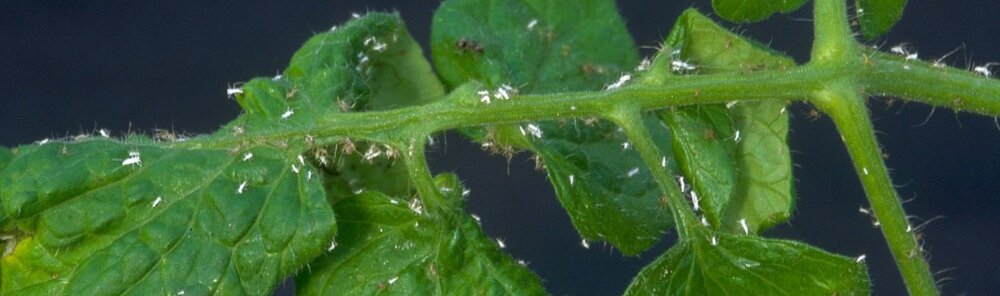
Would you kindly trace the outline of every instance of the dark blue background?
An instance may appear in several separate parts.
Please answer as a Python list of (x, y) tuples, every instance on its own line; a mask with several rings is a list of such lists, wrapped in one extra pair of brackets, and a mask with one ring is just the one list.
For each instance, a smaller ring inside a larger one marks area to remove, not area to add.
[[(428, 40), (430, 21), (436, 1), (368, 1), (364, 3), (311, 3), (293, 7), (279, 3), (233, 3), (158, 2), (89, 4), (45, 1), (26, 3), (0, 3), (0, 145), (12, 146), (106, 128), (118, 135), (129, 129), (148, 133), (153, 127), (207, 134), (239, 114), (238, 105), (224, 96), (227, 85), (257, 76), (270, 76), (283, 69), (292, 53), (314, 32), (321, 32), (348, 19), (352, 12), (399, 10), (417, 40)], [(896, 183), (909, 213), (923, 219), (944, 215), (925, 230), (926, 248), (946, 294), (996, 295), (1000, 289), (1000, 186), (1000, 133), (992, 118), (939, 110), (922, 125), (932, 108), (918, 104), (897, 104), (887, 111), (881, 99), (869, 104)], [(540, 274), (550, 292), (557, 295), (619, 295), (635, 272), (674, 242), (669, 234), (658, 247), (638, 257), (625, 257), (601, 243), (588, 250), (582, 249), (565, 213), (559, 207), (543, 174), (532, 169), (533, 164), (524, 154), (510, 161), (490, 156), (451, 133), (446, 145), (431, 153), (434, 171), (455, 171), (473, 191), (468, 210), (481, 215), (487, 234), (505, 239), (508, 252), (531, 263), (529, 267)], [(857, 209), (867, 203), (840, 140), (826, 117), (812, 122), (804, 117), (809, 106), (794, 105), (791, 139), (799, 200), (794, 220), (766, 233), (773, 237), (795, 238), (847, 256), (867, 255), (876, 295), (898, 295), (906, 293), (880, 234)], [(963, 1), (913, 1), (894, 32), (875, 43), (881, 44), (911, 43), (925, 59), (935, 58), (965, 44), (948, 62), (959, 67), (1000, 60), (1000, 2), (985, 0)], [(691, 4), (709, 12), (707, 1), (617, 1), (638, 45), (655, 46), (668, 32), (677, 15)], [(805, 62), (812, 37), (808, 7), (793, 15), (776, 17), (763, 24), (731, 26)]]

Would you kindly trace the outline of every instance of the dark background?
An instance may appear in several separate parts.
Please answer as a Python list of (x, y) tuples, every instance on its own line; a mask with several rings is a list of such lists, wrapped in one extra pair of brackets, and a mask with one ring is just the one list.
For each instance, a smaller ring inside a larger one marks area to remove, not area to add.
[[(309, 3), (293, 7), (279, 3), (120, 2), (96, 4), (46, 1), (15, 3), (0, 1), (0, 146), (24, 145), (43, 138), (61, 137), (106, 128), (118, 135), (129, 129), (148, 133), (155, 127), (198, 134), (210, 132), (239, 114), (238, 105), (225, 96), (226, 85), (259, 76), (271, 76), (284, 68), (291, 55), (308, 37), (347, 20), (352, 12), (399, 10), (417, 40), (427, 41), (435, 1), (369, 1), (349, 4)], [(1000, 292), (1000, 186), (995, 181), (1000, 174), (1000, 131), (992, 118), (939, 110), (928, 118), (932, 108), (918, 104), (898, 104), (887, 110), (883, 100), (870, 102), (880, 139), (889, 155), (888, 162), (908, 212), (922, 219), (945, 216), (925, 229), (926, 247), (945, 294), (994, 295)], [(488, 155), (454, 134), (448, 134), (447, 144), (431, 153), (433, 170), (456, 172), (473, 191), (468, 210), (481, 216), (488, 235), (505, 239), (508, 252), (531, 263), (529, 267), (540, 275), (550, 292), (557, 295), (619, 295), (636, 272), (674, 242), (671, 233), (656, 248), (638, 257), (626, 257), (601, 243), (585, 251), (564, 212), (559, 207), (543, 173), (532, 170), (533, 164), (524, 154), (509, 161)], [(866, 253), (876, 295), (906, 294), (881, 235), (857, 209), (867, 203), (833, 124), (828, 119), (806, 120), (807, 105), (794, 105), (791, 138), (799, 201), (793, 221), (768, 232), (767, 236), (797, 239), (849, 257)], [(872, 44), (911, 43), (924, 59), (936, 58), (964, 44), (965, 48), (946, 60), (958, 67), (1000, 60), (1000, 2), (989, 0), (963, 1), (912, 1), (894, 32)], [(617, 1), (637, 44), (654, 47), (666, 35), (679, 12), (692, 5), (710, 13), (708, 1)], [(775, 17), (761, 25), (729, 25), (805, 62), (812, 39), (809, 5), (794, 15)]]

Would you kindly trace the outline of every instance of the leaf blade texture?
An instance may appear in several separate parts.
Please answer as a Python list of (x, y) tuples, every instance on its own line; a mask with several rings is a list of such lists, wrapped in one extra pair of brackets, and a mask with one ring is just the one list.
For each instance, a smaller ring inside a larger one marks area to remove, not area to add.
[[(745, 219), (750, 231), (756, 233), (788, 219), (794, 206), (791, 157), (787, 144), (788, 120), (784, 102), (744, 102), (731, 106), (716, 105), (677, 108), (678, 112), (669, 110), (659, 112), (674, 132), (674, 151), (682, 171), (688, 177), (701, 202), (701, 208), (713, 226), (732, 232), (743, 232), (741, 221)], [(697, 65), (702, 74), (733, 72), (749, 73), (766, 69), (778, 69), (795, 65), (791, 59), (771, 51), (750, 40), (741, 37), (726, 30), (695, 10), (689, 9), (681, 15), (665, 46), (680, 53), (662, 53), (657, 57), (681, 60)]]
[[(316, 261), (308, 273), (297, 277), (297, 287), (299, 295), (368, 295), (375, 294), (398, 295), (546, 295), (539, 279), (525, 267), (520, 265), (499, 249), (497, 243), (486, 237), (472, 218), (458, 209), (441, 217), (431, 216), (406, 203), (404, 199), (393, 198), (377, 192), (366, 192), (356, 197), (342, 201), (335, 206), (341, 225), (339, 236), (345, 242), (335, 246), (334, 250)], [(438, 187), (448, 198), (461, 199), (462, 188), (454, 175), (440, 175), (434, 180)]]
[[(397, 15), (375, 13), (356, 19), (337, 29), (313, 37), (298, 51), (282, 76), (252, 79), (232, 94), (246, 112), (216, 133), (175, 142), (161, 142), (139, 136), (116, 140), (94, 137), (78, 141), (55, 141), (0, 151), (0, 224), (12, 248), (0, 264), (0, 290), (3, 294), (84, 295), (121, 294), (269, 294), (275, 286), (328, 248), (337, 228), (330, 202), (346, 197), (357, 188), (409, 192), (405, 170), (379, 165), (358, 169), (357, 154), (343, 155), (327, 167), (325, 158), (331, 142), (314, 143), (309, 131), (328, 123), (331, 113), (378, 110), (425, 103), (443, 95), (443, 89)], [(354, 184), (359, 177), (370, 182)]]
[(870, 40), (877, 38), (886, 33), (900, 20), (907, 2), (906, 0), (856, 0), (857, 9), (855, 14), (859, 20), (859, 26), (864, 38)]
[(624, 295), (870, 295), (870, 284), (865, 264), (855, 259), (832, 254), (799, 242), (713, 232), (704, 228), (696, 237), (675, 245), (640, 272), (627, 289)]
[[(432, 30), (432, 51), (436, 67), (445, 84), (453, 88), (469, 81), (479, 81), (489, 89), (506, 85), (519, 88), (520, 93), (545, 93), (580, 90), (594, 90), (613, 82), (637, 64), (637, 51), (612, 1), (601, 0), (569, 1), (504, 0), (487, 2), (468, 0), (445, 1), (435, 14)], [(626, 254), (636, 254), (652, 246), (672, 223), (668, 210), (660, 201), (658, 189), (647, 171), (636, 175), (630, 171), (645, 166), (635, 151), (611, 148), (597, 142), (617, 141), (616, 146), (625, 144), (625, 136), (611, 122), (571, 120), (567, 121), (495, 126), (485, 130), (466, 131), (476, 140), (493, 147), (510, 145), (536, 153), (554, 186), (558, 198), (569, 214), (574, 226), (585, 240), (605, 240)], [(655, 131), (665, 133), (658, 125)]]
[(800, 8), (807, 0), (782, 0), (778, 1), (772, 0), (712, 0), (712, 6), (716, 13), (721, 17), (729, 21), (742, 23), (762, 21), (777, 13), (790, 13)]

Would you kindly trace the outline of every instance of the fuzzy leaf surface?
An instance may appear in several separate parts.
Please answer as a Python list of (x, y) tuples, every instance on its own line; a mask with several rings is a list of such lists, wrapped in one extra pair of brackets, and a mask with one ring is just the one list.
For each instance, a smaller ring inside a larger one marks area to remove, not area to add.
[[(473, 0), (448, 0), (435, 13), (432, 34), (432, 51), (436, 67), (446, 85), (453, 88), (469, 81), (479, 81), (492, 90), (504, 84), (519, 88), (521, 93), (548, 93), (561, 91), (594, 90), (613, 82), (637, 64), (637, 51), (612, 0), (556, 1), (524, 0), (479, 1)], [(630, 170), (645, 165), (634, 151), (610, 147), (624, 143), (625, 136), (611, 122), (599, 121), (588, 123), (569, 121), (497, 126), (485, 130), (467, 131), (477, 140), (490, 145), (531, 150), (540, 157), (555, 188), (558, 198), (569, 214), (574, 225), (584, 239), (606, 241), (627, 254), (636, 254), (652, 246), (673, 222), (666, 208), (660, 205), (658, 189), (648, 172), (628, 177)], [(535, 126), (540, 132), (535, 137), (531, 132)], [(497, 99), (491, 104), (503, 104), (502, 100)]]
[[(497, 243), (486, 237), (472, 218), (458, 209), (440, 217), (433, 217), (419, 210), (404, 199), (393, 198), (377, 192), (367, 192), (336, 204), (335, 209), (340, 222), (339, 243), (332, 251), (312, 264), (309, 272), (298, 277), (297, 287), (299, 295), (545, 295), (540, 279), (499, 249)], [(454, 175), (441, 175), (434, 180), (442, 193), (452, 199), (461, 199), (462, 188)]]
[(742, 23), (762, 21), (777, 13), (790, 13), (800, 8), (807, 0), (712, 0), (712, 6), (716, 13), (723, 18), (729, 21)]
[[(739, 221), (745, 218), (751, 232), (758, 232), (788, 219), (794, 203), (790, 152), (787, 145), (788, 121), (784, 102), (744, 102), (728, 108), (722, 105), (685, 107), (661, 112), (674, 131), (675, 153), (681, 164), (681, 170), (690, 178), (706, 216), (715, 228), (738, 232), (743, 231)], [(681, 59), (697, 66), (703, 74), (730, 72), (747, 73), (795, 65), (791, 59), (732, 33), (716, 24), (695, 10), (689, 8), (679, 19), (666, 43), (667, 48), (681, 51), (677, 57), (668, 52), (660, 54), (657, 58)]]
[(857, 9), (855, 14), (859, 20), (860, 27), (863, 37), (869, 40), (877, 38), (886, 33), (901, 19), (907, 0), (856, 0)]
[[(252, 161), (242, 161), (242, 155), (232, 155), (227, 150), (172, 148), (135, 138), (124, 142), (97, 139), (74, 143), (55, 142), (16, 148), (15, 158), (0, 174), (3, 228), (17, 237), (15, 250), (2, 259), (2, 294), (39, 295), (159, 295), (180, 293), (206, 294), (222, 292), (235, 294), (266, 295), (288, 274), (298, 269), (319, 253), (335, 232), (334, 216), (328, 205), (319, 178), (308, 180), (306, 173), (294, 174), (290, 167), (296, 163), (285, 152), (265, 146), (244, 150), (255, 155)], [(142, 165), (122, 165), (133, 155), (138, 155)]]
[(713, 232), (703, 228), (700, 232), (689, 240), (678, 243), (641, 271), (627, 289), (625, 295), (870, 295), (870, 283), (865, 264), (854, 259), (833, 254), (799, 242)]
[[(327, 148), (340, 141), (335, 138), (312, 139), (309, 131), (322, 125), (324, 119), (337, 112), (373, 110), (425, 103), (443, 94), (443, 88), (430, 71), (430, 66), (395, 14), (370, 14), (312, 38), (295, 54), (288, 69), (279, 77), (254, 79), (244, 84), (234, 96), (246, 112), (214, 134), (188, 139), (182, 142), (160, 142), (138, 136), (120, 141), (95, 137), (76, 142), (58, 141), (0, 151), (0, 225), (4, 234), (14, 237), (14, 250), (3, 257), (0, 278), (1, 294), (48, 295), (131, 295), (200, 294), (268, 295), (276, 285), (325, 250), (337, 230), (329, 200), (337, 199), (324, 189), (342, 183), (364, 188), (408, 191), (405, 172), (400, 176), (399, 169), (378, 167), (357, 171), (337, 160), (359, 156), (327, 154)], [(343, 176), (376, 180), (358, 185)]]

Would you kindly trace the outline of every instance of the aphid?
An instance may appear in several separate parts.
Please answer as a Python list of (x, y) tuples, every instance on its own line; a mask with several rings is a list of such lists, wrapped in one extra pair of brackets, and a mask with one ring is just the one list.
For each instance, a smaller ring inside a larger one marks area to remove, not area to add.
[(590, 247), (590, 246), (589, 242), (585, 239), (584, 239), (582, 240), (581, 241), (581, 246), (585, 249), (589, 249)]
[(739, 142), (741, 138), (741, 135), (739, 130), (735, 130), (734, 135), (734, 142)]
[(281, 115), (281, 119), (285, 120), (292, 116), (294, 113), (294, 112), (291, 108), (287, 108), (285, 112)]
[(628, 150), (631, 144), (629, 143), (631, 142), (626, 141), (626, 142), (621, 143), (623, 152), (624, 150)]
[(485, 51), (484, 50), (483, 46), (473, 41), (468, 40), (463, 37), (460, 37), (455, 44), (456, 47), (465, 52), (471, 51), (481, 54)]
[(867, 168), (865, 167), (862, 168), (863, 172), (864, 175), (868, 175), (869, 173)]
[(639, 64), (636, 68), (636, 72), (639, 72), (647, 70), (651, 67), (651, 60), (647, 59), (649, 58), (644, 58)]
[(532, 30), (538, 24), (538, 20), (537, 19), (533, 19), (527, 24), (527, 28), (529, 31)]
[(327, 249), (328, 252), (333, 250), (335, 249), (337, 245), (336, 240), (331, 240), (331, 242), (328, 248)]
[(154, 208), (158, 206), (162, 201), (162, 197), (158, 197), (152, 202), (152, 206), (150, 207)]
[(739, 221), (739, 223), (741, 227), (746, 235), (749, 235), (749, 227), (747, 222), (745, 218)]
[(308, 172), (307, 170), (307, 180), (311, 180), (313, 175), (313, 173), (310, 169)]
[(111, 137), (110, 136), (110, 134), (108, 130), (104, 129), (99, 129), (98, 131), (101, 136), (107, 138)]
[(388, 280), (388, 284), (392, 285), (393, 284), (398, 280), (398, 277), (394, 277)]
[(506, 246), (503, 240), (499, 238), (497, 238), (496, 241), (500, 249), (504, 249)]
[(247, 181), (243, 181), (238, 187), (237, 192), (237, 194), (242, 194), (245, 190), (247, 185)]
[(640, 169), (638, 167), (631, 169), (628, 173), (627, 171), (627, 176), (631, 178), (632, 177), (639, 173)]
[(300, 173), (300, 169), (295, 165), (293, 163), (291, 166), (292, 171), (296, 174)]
[(569, 186), (573, 186), (573, 183), (576, 183), (576, 176), (570, 175), (569, 176)]
[(710, 225), (706, 217), (702, 216), (701, 219), (701, 221), (702, 225), (706, 226), (710, 226)]
[(303, 156), (304, 155), (299, 155), (298, 154), (297, 159), (301, 165), (305, 166), (305, 160)]
[(516, 261), (519, 265), (523, 266), (527, 266), (528, 264), (525, 260), (519, 259), (516, 260)]
[(50, 142), (50, 139), (46, 138), (41, 140), (35, 143), (39, 144), (37, 145), (44, 145)]
[(716, 246), (718, 244), (717, 237), (713, 236), (711, 238), (711, 244), (712, 246)]
[(132, 165), (141, 166), (142, 161), (140, 157), (140, 153), (136, 151), (131, 151), (128, 153), (129, 157), (122, 161), (122, 166), (127, 166)]
[(863, 254), (859, 256), (854, 260), (858, 263), (861, 263), (865, 261), (867, 255)]

